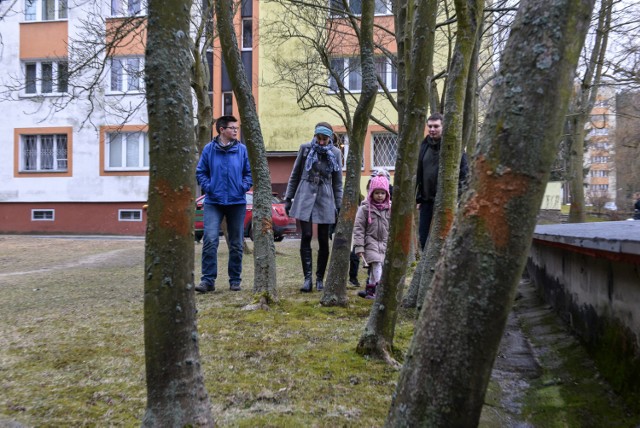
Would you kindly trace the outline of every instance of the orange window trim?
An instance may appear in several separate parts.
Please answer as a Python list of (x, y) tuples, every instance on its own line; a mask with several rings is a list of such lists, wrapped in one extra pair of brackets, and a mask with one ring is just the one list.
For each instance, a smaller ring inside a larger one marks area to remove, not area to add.
[[(18, 178), (47, 177), (68, 177), (72, 176), (73, 162), (73, 127), (43, 127), (41, 128), (14, 128), (14, 177)], [(20, 165), (20, 139), (21, 135), (43, 135), (46, 134), (67, 134), (67, 171), (63, 172), (21, 172), (19, 167)]]
[(106, 144), (106, 135), (111, 132), (148, 132), (148, 125), (112, 125), (108, 126), (101, 126), (99, 140), (100, 148), (99, 152), (100, 172), (100, 176), (148, 176), (149, 174), (148, 170), (142, 171), (107, 171), (105, 168)]

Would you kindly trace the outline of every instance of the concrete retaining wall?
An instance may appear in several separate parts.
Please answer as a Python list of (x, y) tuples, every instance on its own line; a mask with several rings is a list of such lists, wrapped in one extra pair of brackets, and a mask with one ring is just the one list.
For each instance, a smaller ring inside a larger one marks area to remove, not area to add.
[(547, 225), (536, 228), (527, 266), (528, 273), (546, 300), (583, 340), (602, 372), (617, 390), (640, 391), (640, 220), (596, 223)]

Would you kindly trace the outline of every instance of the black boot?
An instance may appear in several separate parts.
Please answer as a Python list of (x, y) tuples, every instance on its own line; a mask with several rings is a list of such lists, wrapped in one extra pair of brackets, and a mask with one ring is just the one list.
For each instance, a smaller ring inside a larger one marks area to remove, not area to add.
[(356, 294), (360, 297), (367, 299), (374, 300), (376, 296), (375, 294), (376, 290), (376, 284), (367, 284), (364, 291), (360, 291)]
[(358, 280), (359, 258), (352, 249), (350, 256), (349, 275), (349, 283), (357, 288), (361, 285)]
[(329, 254), (328, 250), (319, 250), (318, 253), (317, 263), (316, 278), (316, 288), (319, 292), (323, 290), (323, 280), (327, 265), (328, 261)]
[(303, 287), (299, 289), (302, 292), (310, 292), (313, 290), (312, 283), (312, 252), (311, 248), (300, 249), (300, 254), (302, 265), (304, 277), (304, 282)]

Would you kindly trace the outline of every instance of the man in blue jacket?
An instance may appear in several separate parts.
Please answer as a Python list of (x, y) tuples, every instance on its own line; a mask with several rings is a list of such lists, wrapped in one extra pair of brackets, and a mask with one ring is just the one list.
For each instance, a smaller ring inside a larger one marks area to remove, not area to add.
[(195, 287), (196, 292), (205, 293), (215, 291), (215, 283), (218, 271), (217, 260), (220, 227), (223, 217), (227, 220), (229, 252), (228, 270), (230, 290), (240, 291), (242, 267), (244, 224), (246, 208), (246, 193), (252, 186), (251, 170), (246, 147), (237, 140), (239, 128), (237, 119), (233, 116), (221, 116), (214, 124), (219, 135), (206, 145), (196, 168), (197, 181), (205, 194), (204, 207), (204, 227), (202, 257), (202, 275), (200, 284)]

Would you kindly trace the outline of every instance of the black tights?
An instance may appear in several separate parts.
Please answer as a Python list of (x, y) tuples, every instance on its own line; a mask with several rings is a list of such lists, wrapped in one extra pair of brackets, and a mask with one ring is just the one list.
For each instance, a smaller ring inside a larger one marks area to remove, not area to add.
[[(329, 250), (329, 236), (330, 224), (317, 224), (318, 236), (319, 252), (328, 254)], [(301, 233), (301, 244), (300, 246), (301, 250), (306, 248), (311, 249), (311, 242), (313, 234), (313, 222), (300, 221)]]

